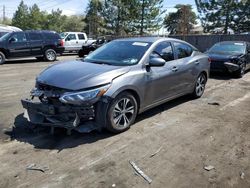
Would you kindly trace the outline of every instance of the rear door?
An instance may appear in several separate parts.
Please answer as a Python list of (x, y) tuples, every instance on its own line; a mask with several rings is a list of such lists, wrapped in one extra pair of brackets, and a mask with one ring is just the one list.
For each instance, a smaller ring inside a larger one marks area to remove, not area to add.
[(44, 41), (41, 33), (35, 32), (29, 32), (28, 35), (29, 36), (29, 40), (31, 51), (31, 55), (34, 56), (38, 56), (43, 55), (43, 51)]
[(87, 40), (86, 34), (82, 33), (78, 33), (77, 35), (78, 41), (78, 45), (77, 46), (79, 49), (80, 50), (84, 43), (85, 44)]
[(176, 93), (184, 93), (188, 92), (193, 88), (195, 79), (196, 79), (198, 73), (200, 68), (200, 60), (195, 57), (192, 56), (194, 49), (189, 45), (185, 43), (179, 42), (173, 42), (173, 44), (175, 51), (175, 65), (177, 69), (175, 74), (178, 74), (178, 82), (177, 82), (173, 92)]
[(30, 47), (28, 42), (26, 34), (23, 32), (16, 32), (12, 34), (8, 41), (8, 49), (10, 58), (17, 57), (26, 57), (31, 55)]
[(78, 49), (78, 41), (77, 37), (75, 33), (71, 33), (67, 35), (65, 39), (65, 46), (66, 50), (71, 51), (71, 50), (73, 51)]

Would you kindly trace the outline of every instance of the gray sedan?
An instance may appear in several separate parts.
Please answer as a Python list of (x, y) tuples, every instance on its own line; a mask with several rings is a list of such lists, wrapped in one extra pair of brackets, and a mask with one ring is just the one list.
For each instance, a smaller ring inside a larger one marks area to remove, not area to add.
[(115, 40), (101, 47), (89, 55), (81, 61), (59, 63), (45, 69), (37, 78), (35, 87), (31, 92), (31, 99), (22, 100), (22, 105), (26, 110), (25, 117), (31, 122), (38, 125), (50, 126), (52, 132), (56, 126), (67, 128), (69, 132), (74, 129), (80, 132), (88, 132), (96, 129), (100, 130), (105, 128), (113, 132), (117, 133), (127, 130), (134, 122), (138, 114), (156, 106), (178, 97), (189, 94), (196, 98), (202, 97), (209, 74), (209, 58), (191, 45), (183, 41), (169, 38), (144, 37), (140, 38), (132, 38)]

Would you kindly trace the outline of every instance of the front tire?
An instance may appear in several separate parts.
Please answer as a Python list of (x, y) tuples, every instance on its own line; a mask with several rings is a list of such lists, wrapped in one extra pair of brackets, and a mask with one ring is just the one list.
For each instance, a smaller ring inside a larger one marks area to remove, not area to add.
[(117, 133), (123, 132), (130, 128), (130, 127), (134, 122), (136, 118), (138, 110), (138, 106), (137, 102), (135, 98), (131, 93), (127, 92), (124, 92), (120, 94), (113, 100), (112, 100), (109, 106), (107, 116), (107, 129), (112, 132)]
[(57, 57), (57, 56), (56, 52), (52, 49), (47, 49), (44, 54), (44, 56), (45, 60), (50, 61), (55, 61)]
[(6, 59), (5, 60), (5, 56), (1, 51), (0, 54), (0, 65), (4, 64)]
[(194, 90), (192, 94), (193, 97), (196, 98), (200, 98), (203, 94), (204, 93), (207, 80), (207, 78), (205, 74), (203, 73), (201, 73), (198, 77), (195, 84)]

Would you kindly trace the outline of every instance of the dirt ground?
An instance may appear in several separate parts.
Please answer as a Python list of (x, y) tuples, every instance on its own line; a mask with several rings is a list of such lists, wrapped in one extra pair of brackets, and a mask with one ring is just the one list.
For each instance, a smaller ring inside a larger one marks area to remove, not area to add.
[[(208, 82), (204, 96), (197, 100), (192, 100), (188, 97), (183, 97), (150, 110), (138, 116), (136, 123), (126, 132), (116, 135), (105, 132), (94, 132), (87, 134), (74, 133), (68, 137), (65, 130), (56, 129), (55, 135), (49, 135), (49, 129), (43, 128), (32, 128), (23, 117), (23, 111), (19, 99), (28, 97), (29, 93), (35, 82), (35, 76), (51, 63), (39, 62), (35, 60), (20, 60), (12, 61), (0, 66), (0, 130), (0, 188), (15, 187), (50, 187), (75, 187), (99, 188), (114, 187), (122, 188), (129, 187), (156, 187), (173, 188), (196, 187), (200, 188), (207, 187), (229, 188), (234, 187), (250, 187), (250, 72), (241, 79), (232, 79), (225, 75), (215, 75)], [(142, 177), (136, 174), (129, 161), (134, 161), (139, 168), (153, 180), (150, 185)], [(44, 172), (27, 170), (26, 167), (32, 164), (49, 168)], [(76, 59), (76, 56), (62, 56), (60, 60)], [(213, 170), (207, 171), (203, 168), (209, 165), (215, 166)], [(219, 102), (219, 105), (211, 105), (207, 103)]]

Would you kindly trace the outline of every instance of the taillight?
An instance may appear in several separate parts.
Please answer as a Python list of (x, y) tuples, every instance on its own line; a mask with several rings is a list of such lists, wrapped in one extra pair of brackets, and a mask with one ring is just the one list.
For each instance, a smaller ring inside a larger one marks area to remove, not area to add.
[(60, 42), (60, 46), (64, 46), (64, 42), (61, 38)]
[(211, 63), (211, 58), (208, 58), (208, 62)]

